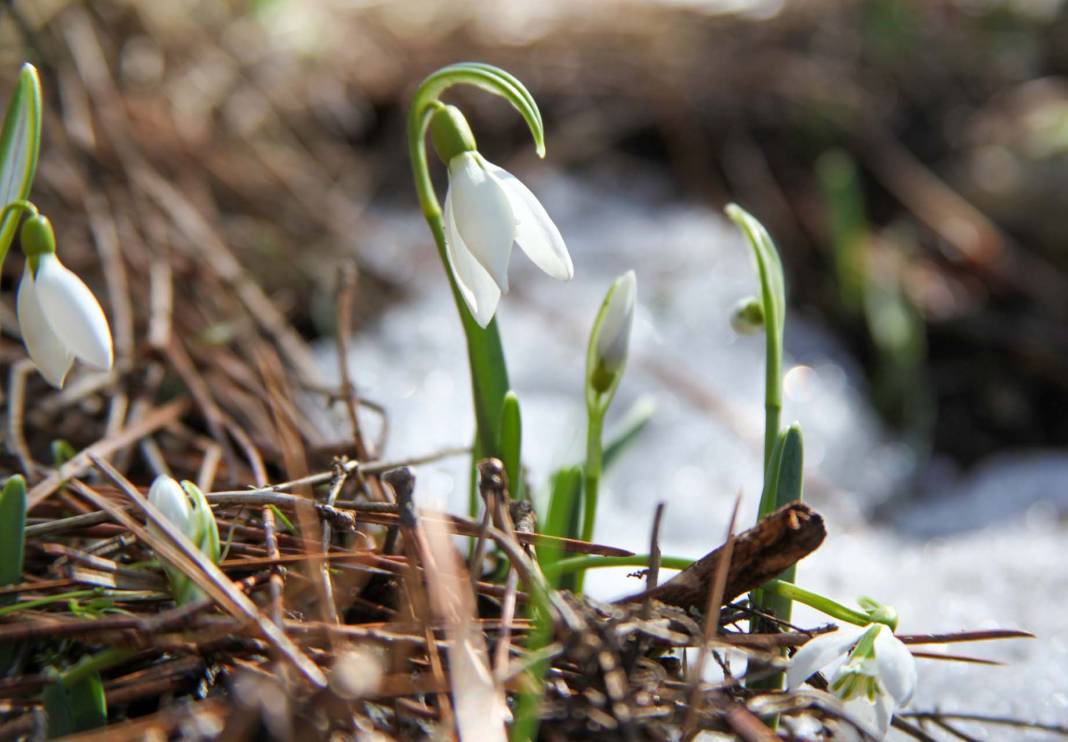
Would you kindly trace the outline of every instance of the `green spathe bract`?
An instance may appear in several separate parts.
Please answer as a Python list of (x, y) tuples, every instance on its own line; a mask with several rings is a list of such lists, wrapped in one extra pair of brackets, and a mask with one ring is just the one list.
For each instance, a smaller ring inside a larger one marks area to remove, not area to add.
[[(0, 139), (0, 208), (16, 201), (25, 199), (29, 195), (36, 170), (41, 138), (41, 94), (40, 83), (36, 69), (28, 63), (23, 65), (15, 88), (7, 107)], [(0, 267), (13, 240), (21, 215), (19, 211), (7, 211), (0, 220)]]

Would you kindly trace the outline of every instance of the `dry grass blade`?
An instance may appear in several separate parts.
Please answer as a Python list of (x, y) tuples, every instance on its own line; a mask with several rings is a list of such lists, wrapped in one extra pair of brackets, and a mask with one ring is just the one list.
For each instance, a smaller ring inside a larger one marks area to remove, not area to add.
[(324, 687), (327, 681), (321, 670), (280, 629), (261, 613), (252, 601), (232, 583), (218, 567), (209, 560), (120, 473), (104, 460), (92, 456), (93, 463), (137, 506), (150, 522), (166, 536), (166, 540), (156, 537), (124, 511), (79, 481), (74, 483), (77, 491), (132, 531), (159, 554), (187, 576), (231, 614), (254, 623), (264, 638), (313, 686)]
[(189, 399), (180, 398), (159, 407), (147, 414), (138, 422), (126, 428), (115, 437), (102, 439), (82, 451), (32, 488), (27, 494), (27, 511), (32, 511), (34, 507), (62, 486), (65, 481), (81, 475), (93, 465), (94, 459), (99, 459), (136, 443), (146, 436), (177, 421), (185, 413), (189, 406)]
[(502, 689), (497, 686), (490, 668), (484, 636), (477, 625), (476, 606), (469, 579), (451, 542), (449, 533), (438, 521), (424, 525), (425, 544), (429, 551), (424, 557), (424, 563), (433, 563), (437, 569), (427, 584), (433, 613), (446, 623), (446, 632), (451, 641), (448, 649), (450, 682), (458, 732), (461, 739), (493, 741), (506, 739), (504, 721), (507, 714), (507, 707)]

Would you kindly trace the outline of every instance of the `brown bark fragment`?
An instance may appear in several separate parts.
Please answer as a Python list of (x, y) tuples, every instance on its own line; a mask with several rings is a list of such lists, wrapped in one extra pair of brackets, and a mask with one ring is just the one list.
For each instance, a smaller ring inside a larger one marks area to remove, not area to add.
[[(821, 516), (804, 503), (793, 502), (775, 511), (735, 539), (723, 599), (724, 603), (760, 586), (816, 549), (827, 534)], [(635, 602), (650, 598), (678, 607), (705, 610), (716, 567), (724, 548), (720, 546), (665, 583), (654, 589), (624, 598), (621, 602)]]

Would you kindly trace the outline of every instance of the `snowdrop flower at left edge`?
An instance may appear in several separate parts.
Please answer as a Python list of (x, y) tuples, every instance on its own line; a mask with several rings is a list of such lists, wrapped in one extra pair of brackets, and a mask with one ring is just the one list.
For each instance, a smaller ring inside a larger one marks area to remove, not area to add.
[(517, 244), (542, 271), (559, 280), (570, 280), (574, 273), (572, 261), (560, 232), (534, 194), (512, 174), (488, 161), (475, 149), (474, 140), (464, 119), (457, 109), (447, 105), (432, 119), (431, 130), (436, 148), (449, 169), (449, 185), (444, 207), (447, 256), (462, 296), (480, 326), (486, 327), (493, 317), (501, 294), (508, 291), (508, 269), (513, 243)]
[(905, 645), (893, 635), (893, 630), (880, 622), (862, 628), (850, 627), (810, 640), (795, 655), (787, 672), (787, 687), (792, 691), (818, 670), (830, 666), (836, 666), (830, 680), (830, 689), (846, 703), (846, 709), (872, 725), (880, 738), (886, 735), (894, 710), (909, 703), (915, 689), (917, 676), (914, 658)]
[(46, 380), (61, 389), (75, 358), (98, 370), (109, 370), (113, 362), (113, 344), (108, 322), (99, 303), (91, 291), (79, 277), (63, 265), (55, 254), (52, 228), (46, 217), (34, 216), (22, 226), (20, 240), (28, 261), (18, 289), (17, 313), (23, 341), (32, 360)]

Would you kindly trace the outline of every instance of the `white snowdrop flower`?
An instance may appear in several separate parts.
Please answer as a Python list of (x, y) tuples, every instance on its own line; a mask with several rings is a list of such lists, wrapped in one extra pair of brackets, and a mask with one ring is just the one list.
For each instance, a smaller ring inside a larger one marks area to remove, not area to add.
[(508, 269), (513, 243), (517, 244), (542, 271), (559, 280), (569, 280), (574, 276), (573, 264), (560, 232), (534, 194), (509, 172), (487, 161), (474, 149), (455, 154), (448, 162), (449, 182), (444, 208), (447, 256), (462, 296), (479, 325), (485, 327), (493, 318), (501, 294), (508, 291)]
[(914, 658), (905, 645), (893, 635), (892, 630), (883, 624), (872, 624), (865, 627), (842, 628), (833, 633), (818, 637), (806, 643), (793, 658), (787, 673), (787, 688), (792, 691), (821, 668), (833, 667), (829, 688), (845, 702), (848, 712), (872, 728), (868, 730), (885, 738), (895, 708), (907, 705), (912, 698), (917, 678)]
[(17, 313), (23, 341), (32, 360), (46, 380), (54, 386), (61, 388), (75, 358), (99, 370), (109, 370), (113, 362), (113, 343), (107, 319), (99, 303), (91, 291), (79, 277), (63, 265), (55, 254), (51, 228), (45, 217), (36, 216), (23, 224), (22, 243), (29, 259), (18, 288)]

